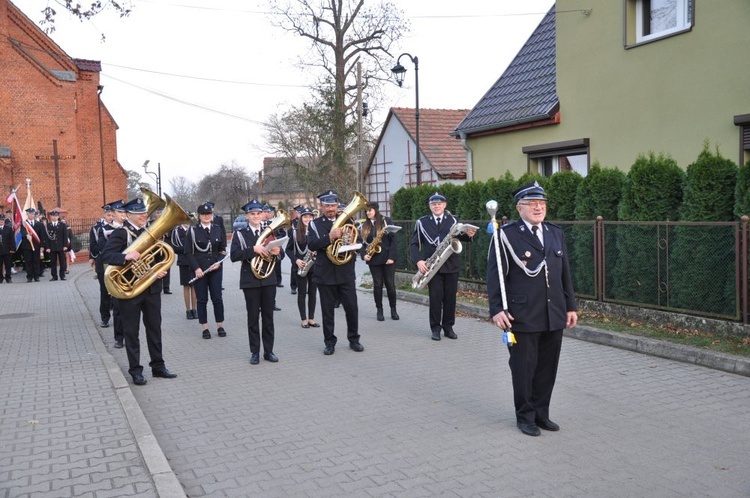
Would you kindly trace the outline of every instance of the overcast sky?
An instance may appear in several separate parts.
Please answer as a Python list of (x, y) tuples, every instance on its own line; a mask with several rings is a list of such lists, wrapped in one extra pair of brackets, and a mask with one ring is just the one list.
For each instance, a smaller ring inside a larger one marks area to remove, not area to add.
[[(82, 23), (58, 9), (57, 30), (51, 36), (71, 57), (102, 61), (102, 99), (118, 124), (118, 158), (123, 167), (143, 174), (143, 162), (149, 159), (151, 171), (161, 164), (163, 191), (170, 192), (169, 179), (181, 175), (194, 182), (232, 161), (251, 172), (260, 170), (267, 151), (262, 124), (271, 114), (283, 112), (290, 104), (300, 104), (309, 94), (308, 87), (318, 76), (294, 66), (298, 57), (309, 49), (307, 40), (270, 26), (264, 0), (133, 0), (134, 11), (123, 20), (112, 14), (103, 14)], [(394, 59), (404, 51), (419, 58), (420, 108), (471, 109), (507, 67), (554, 1), (550, 0), (396, 0), (412, 28), (394, 51)], [(415, 107), (413, 64), (405, 57), (400, 61), (408, 69), (403, 89), (389, 84), (386, 105), (372, 116), (374, 125), (381, 126), (389, 107)], [(32, 21), (39, 22), (42, 8), (54, 0), (12, 0)]]

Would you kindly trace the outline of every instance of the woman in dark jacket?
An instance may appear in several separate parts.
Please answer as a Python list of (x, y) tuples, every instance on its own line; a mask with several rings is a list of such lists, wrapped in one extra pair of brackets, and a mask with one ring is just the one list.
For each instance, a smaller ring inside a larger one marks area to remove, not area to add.
[(307, 244), (307, 232), (309, 224), (314, 215), (309, 208), (304, 208), (300, 213), (299, 221), (296, 227), (292, 228), (286, 251), (287, 256), (296, 264), (298, 270), (295, 275), (297, 288), (297, 298), (302, 328), (321, 327), (314, 319), (317, 286), (312, 280), (314, 265), (310, 264), (306, 275), (300, 277), (299, 273), (306, 265), (306, 258), (314, 257)]
[[(362, 226), (361, 235), (364, 242), (361, 251), (362, 258), (368, 263), (373, 280), (373, 294), (375, 302), (378, 321), (384, 321), (382, 298), (384, 282), (391, 311), (391, 317), (394, 321), (399, 319), (396, 308), (397, 297), (395, 287), (395, 263), (397, 259), (397, 247), (395, 239), (395, 233), (385, 233), (383, 228), (393, 224), (391, 220), (380, 213), (378, 203), (370, 202), (366, 211), (367, 219)], [(373, 252), (374, 246), (379, 246), (379, 252)]]

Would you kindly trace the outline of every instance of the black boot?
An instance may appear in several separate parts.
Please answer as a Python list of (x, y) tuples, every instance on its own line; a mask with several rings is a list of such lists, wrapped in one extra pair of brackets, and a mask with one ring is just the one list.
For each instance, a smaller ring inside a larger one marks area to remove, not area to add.
[(377, 308), (377, 321), (384, 321), (384, 317), (382, 308)]
[(192, 310), (186, 310), (186, 319), (188, 320), (192, 320), (193, 318)]
[(399, 320), (400, 317), (399, 316), (396, 310), (396, 307), (391, 307), (391, 316), (392, 320)]

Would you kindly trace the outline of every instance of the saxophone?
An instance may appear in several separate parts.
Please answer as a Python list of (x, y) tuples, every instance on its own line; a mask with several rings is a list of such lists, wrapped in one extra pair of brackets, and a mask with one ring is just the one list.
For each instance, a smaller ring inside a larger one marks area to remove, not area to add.
[(417, 290), (423, 289), (439, 270), (452, 254), (461, 254), (463, 247), (461, 242), (455, 238), (469, 229), (477, 230), (478, 227), (465, 223), (456, 223), (451, 228), (450, 232), (443, 241), (439, 244), (434, 252), (425, 262), (428, 268), (427, 272), (423, 274), (418, 270), (412, 280), (412, 287)]
[[(337, 218), (332, 225), (332, 229), (338, 228), (342, 228), (342, 236), (331, 243), (326, 249), (326, 254), (330, 261), (335, 265), (343, 265), (351, 261), (354, 255), (355, 249), (361, 248), (361, 244), (357, 244), (358, 230), (353, 223), (347, 221), (358, 211), (366, 206), (368, 202), (364, 195), (356, 191), (353, 198), (343, 211)], [(346, 245), (348, 250), (340, 251), (340, 249)], [(358, 245), (360, 247), (353, 247)]]
[(304, 267), (298, 270), (298, 276), (305, 277), (309, 272), (315, 262), (316, 252), (308, 249), (308, 251), (305, 255), (303, 259)]
[(367, 247), (365, 251), (367, 255), (372, 258), (375, 254), (379, 254), (383, 248), (381, 246), (384, 235), (397, 232), (402, 227), (391, 225), (385, 224), (383, 228), (379, 231)]

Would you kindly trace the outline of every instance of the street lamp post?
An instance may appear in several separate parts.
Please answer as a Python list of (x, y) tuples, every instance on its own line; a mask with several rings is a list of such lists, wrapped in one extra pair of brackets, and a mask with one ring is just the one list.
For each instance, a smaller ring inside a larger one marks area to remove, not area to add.
[(391, 70), (395, 77), (397, 84), (401, 87), (403, 83), (406, 70), (400, 63), (401, 57), (406, 56), (413, 62), (415, 70), (415, 82), (416, 104), (415, 112), (416, 130), (416, 182), (417, 186), (421, 185), (421, 156), (419, 134), (419, 121), (420, 117), (419, 108), (419, 91), (418, 68), (418, 58), (407, 53), (403, 53), (398, 57), (396, 66), (394, 66)]
[(150, 160), (146, 160), (143, 165), (144, 172), (154, 178), (157, 191), (157, 194), (161, 197), (162, 193), (161, 176), (161, 172), (160, 163), (158, 163), (157, 169), (157, 173), (151, 172), (153, 171), (148, 171), (148, 167)]

